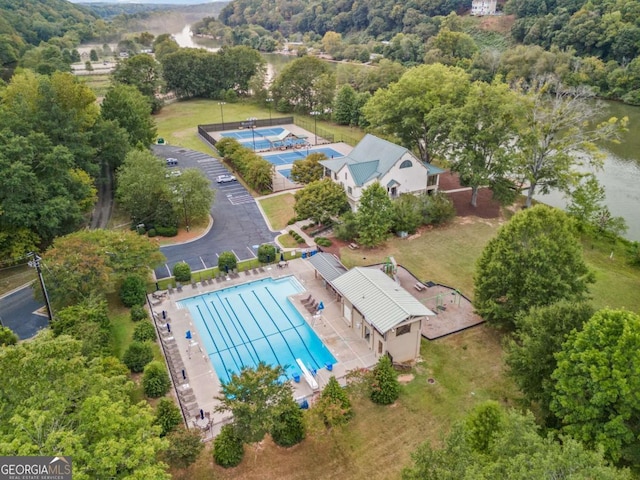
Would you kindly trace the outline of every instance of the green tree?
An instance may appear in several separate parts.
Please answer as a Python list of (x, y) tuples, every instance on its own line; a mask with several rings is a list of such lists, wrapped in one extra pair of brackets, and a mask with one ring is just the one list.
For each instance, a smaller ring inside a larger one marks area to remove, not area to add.
[(223, 252), (219, 255), (218, 260), (218, 268), (220, 272), (226, 272), (231, 271), (236, 268), (237, 264), (237, 259), (236, 255), (232, 252)]
[(302, 160), (295, 160), (293, 163), (290, 176), (291, 180), (295, 182), (305, 184), (305, 185), (322, 179), (324, 172), (324, 167), (318, 162), (328, 159), (324, 153), (312, 153)]
[(215, 438), (213, 448), (213, 456), (215, 463), (225, 468), (235, 467), (240, 464), (244, 456), (243, 440), (237, 433), (233, 425), (224, 425), (221, 430), (220, 434)]
[(90, 297), (73, 305), (57, 310), (54, 318), (51, 324), (51, 328), (55, 336), (69, 335), (82, 343), (81, 351), (82, 355), (88, 358), (109, 355), (113, 349), (112, 341), (111, 324), (109, 320), (107, 302), (99, 297)]
[(580, 331), (583, 325), (593, 314), (593, 308), (587, 303), (577, 303), (562, 301), (547, 306), (531, 308), (527, 313), (519, 315), (516, 319), (517, 330), (513, 339), (509, 340), (506, 347), (507, 353), (505, 361), (509, 368), (509, 373), (515, 381), (527, 400), (536, 403), (548, 424), (554, 423), (549, 410), (554, 383), (551, 377), (557, 366), (556, 356), (572, 331)]
[(99, 60), (97, 52), (95, 49), (91, 49), (90, 52), (90, 59), (92, 62), (96, 62)]
[(335, 87), (335, 76), (326, 62), (312, 56), (304, 56), (287, 64), (276, 78), (271, 88), (272, 95), (274, 99), (277, 110), (286, 112), (291, 111), (306, 114), (312, 111), (323, 111), (332, 106)]
[(154, 326), (149, 320), (141, 321), (135, 325), (132, 337), (133, 341), (144, 342), (148, 341), (152, 342), (156, 340), (156, 331)]
[(473, 451), (485, 454), (490, 452), (495, 440), (500, 434), (503, 427), (504, 419), (504, 414), (499, 404), (494, 401), (486, 401), (473, 409), (465, 418), (464, 425), (468, 443)]
[(129, 143), (134, 146), (144, 149), (148, 148), (154, 141), (156, 137), (156, 127), (151, 115), (151, 104), (148, 98), (143, 95), (136, 87), (129, 85), (118, 84), (109, 88), (102, 103), (101, 110), (102, 117), (106, 120), (112, 120), (117, 122), (119, 126), (126, 130), (129, 136)]
[(143, 320), (145, 320), (149, 318), (148, 314), (144, 307), (141, 305), (132, 305), (130, 315), (132, 322), (137, 322)]
[(397, 376), (390, 359), (387, 355), (383, 355), (378, 361), (373, 370), (371, 390), (370, 397), (373, 402), (382, 405), (390, 405), (396, 401), (400, 394), (400, 385), (398, 381)]
[(616, 462), (622, 460), (636, 467), (640, 464), (637, 453), (640, 446), (640, 428), (636, 420), (640, 413), (640, 398), (634, 393), (640, 391), (640, 377), (637, 373), (640, 368), (640, 316), (632, 312), (605, 309), (598, 312), (585, 323), (583, 329), (572, 333), (556, 357), (557, 367), (552, 376), (555, 386), (550, 410), (560, 419), (564, 431), (591, 448), (601, 446), (606, 456)]
[(121, 207), (131, 216), (134, 223), (153, 221), (157, 210), (158, 199), (167, 198), (172, 198), (169, 182), (166, 176), (167, 171), (162, 161), (147, 151), (134, 150), (127, 154), (122, 165), (117, 172), (117, 183), (116, 196)]
[(442, 28), (436, 36), (430, 38), (427, 43), (427, 52), (425, 56), (425, 63), (434, 63), (438, 62), (447, 65), (453, 65), (463, 67), (468, 66), (471, 59), (478, 50), (478, 46), (470, 35), (464, 32), (452, 31), (447, 28)]
[[(480, 187), (491, 185), (501, 180), (506, 180), (513, 169), (516, 154), (515, 143), (517, 138), (518, 96), (504, 83), (495, 80), (493, 84), (474, 81), (464, 104), (456, 114), (456, 121), (451, 133), (452, 144), (451, 165), (452, 170), (459, 173), (461, 184), (472, 188), (471, 205), (476, 208), (478, 194)], [(513, 190), (515, 196), (515, 185)]]
[(165, 367), (162, 363), (156, 361), (152, 361), (145, 366), (142, 381), (145, 394), (149, 397), (154, 398), (160, 397), (166, 394), (171, 387), (171, 382)]
[(142, 372), (147, 364), (153, 360), (153, 351), (150, 343), (133, 341), (126, 350), (123, 356), (123, 363), (134, 373), (138, 373)]
[(603, 156), (601, 148), (596, 145), (606, 141), (615, 141), (626, 125), (627, 118), (620, 119), (612, 118), (605, 122), (589, 128), (585, 127), (601, 114), (602, 105), (591, 101), (594, 93), (586, 88), (567, 88), (555, 79), (545, 79), (535, 84), (526, 94), (526, 100), (518, 146), (520, 152), (514, 173), (520, 176), (528, 187), (525, 206), (531, 207), (533, 197), (536, 192), (547, 193), (552, 187), (565, 193), (581, 177), (576, 168), (582, 165), (590, 165), (601, 166)]
[(445, 193), (439, 191), (431, 195), (421, 195), (420, 198), (422, 206), (421, 211), (424, 224), (431, 224), (438, 225), (446, 223), (453, 219), (456, 215), (457, 212), (453, 203), (449, 196)]
[(276, 415), (273, 426), (270, 433), (275, 443), (280, 446), (285, 447), (290, 447), (299, 443), (305, 438), (305, 428), (304, 417), (301, 409), (297, 403), (291, 397), (288, 402), (283, 402), (279, 411)]
[(169, 398), (161, 398), (158, 402), (156, 409), (156, 414), (154, 424), (161, 426), (161, 436), (165, 436), (174, 431), (183, 421), (182, 415), (179, 407)]
[(75, 303), (89, 297), (114, 292), (116, 285), (130, 275), (148, 278), (150, 268), (154, 268), (164, 261), (164, 257), (160, 252), (157, 244), (152, 243), (148, 238), (138, 235), (133, 232), (112, 230), (84, 230), (56, 239), (52, 247), (41, 256), (46, 267), (43, 272), (50, 298), (54, 308)]
[(354, 110), (356, 107), (356, 98), (357, 94), (351, 85), (347, 84), (341, 87), (338, 91), (335, 98), (332, 112), (333, 120), (340, 125), (354, 125), (353, 121), (357, 116)]
[(185, 221), (188, 226), (192, 222), (200, 222), (208, 218), (214, 199), (214, 191), (210, 186), (210, 181), (201, 170), (188, 168), (182, 171), (180, 176), (170, 178), (170, 188), (176, 194), (173, 196), (174, 210), (181, 213), (178, 217), (186, 216)]
[(575, 235), (570, 218), (562, 211), (541, 204), (518, 213), (505, 225), (500, 228), (496, 236), (487, 244), (476, 265), (474, 305), (478, 314), (491, 323), (512, 329), (517, 314), (528, 311), (532, 307), (549, 305), (561, 300), (580, 300), (586, 296), (589, 283), (593, 283), (593, 275), (588, 269), (583, 259), (581, 246)]
[(318, 411), (322, 418), (324, 423), (328, 427), (332, 427), (347, 424), (354, 414), (352, 407), (351, 402), (347, 394), (337, 381), (334, 376), (331, 376), (321, 393), (320, 398), (313, 409)]
[(362, 244), (368, 247), (376, 246), (385, 241), (390, 231), (394, 221), (393, 216), (394, 211), (392, 203), (385, 188), (377, 181), (362, 190), (358, 209), (356, 213), (356, 218), (358, 233), (358, 241)]
[(262, 263), (268, 263), (272, 262), (276, 260), (276, 247), (271, 244), (263, 244), (258, 247), (258, 260)]
[(168, 462), (173, 466), (177, 468), (185, 468), (194, 463), (204, 448), (200, 432), (196, 430), (189, 430), (185, 428), (178, 428), (169, 434), (167, 438), (169, 445), (165, 452), (165, 456)]
[(8, 327), (0, 326), (0, 347), (4, 347), (14, 345), (18, 343), (18, 338), (16, 334), (10, 329)]
[(0, 390), (3, 394), (0, 416), (0, 450), (3, 455), (74, 455), (74, 478), (85, 479), (99, 478), (103, 475), (115, 478), (150, 478), (168, 480), (166, 465), (158, 461), (157, 456), (166, 446), (166, 442), (159, 437), (160, 427), (154, 425), (154, 414), (147, 403), (132, 401), (134, 388), (125, 367), (114, 357), (100, 357), (90, 360), (81, 355), (82, 343), (65, 335), (54, 338), (52, 332), (44, 331), (28, 342), (23, 342), (9, 349), (0, 349), (0, 371), (5, 372), (20, 372), (20, 375), (1, 375)]
[(457, 109), (464, 104), (470, 85), (469, 77), (462, 69), (435, 64), (415, 67), (405, 72), (398, 82), (377, 91), (363, 109), (364, 116), (374, 129), (385, 135), (398, 138), (404, 147), (418, 150), (421, 160), (428, 162), (444, 154), (448, 145), (448, 135)]
[(135, 86), (141, 94), (148, 98), (153, 106), (152, 110), (156, 113), (158, 105), (155, 102), (155, 95), (161, 85), (162, 79), (161, 65), (151, 55), (145, 54), (139, 54), (120, 61), (112, 73), (112, 79), (119, 84)]
[(420, 199), (414, 195), (410, 194), (401, 194), (397, 199), (393, 201), (393, 216), (394, 220), (393, 229), (397, 232), (407, 232), (411, 234), (415, 233), (417, 229), (422, 223), (423, 218), (421, 212), (421, 206)]
[(120, 298), (124, 306), (131, 307), (134, 305), (142, 305), (145, 303), (147, 290), (145, 280), (138, 276), (128, 276), (121, 285), (120, 290)]
[(295, 200), (294, 210), (298, 219), (302, 219), (309, 218), (315, 222), (321, 224), (325, 224), (350, 209), (346, 194), (342, 186), (337, 184), (327, 177), (322, 179), (312, 182), (294, 194)]
[(271, 431), (280, 408), (284, 404), (292, 397), (292, 388), (290, 383), (283, 383), (279, 380), (284, 374), (284, 369), (280, 366), (270, 366), (261, 362), (254, 368), (245, 367), (238, 373), (233, 373), (229, 381), (223, 383), (221, 387), (222, 393), (215, 398), (221, 403), (215, 410), (219, 412), (229, 411), (234, 415), (233, 428), (235, 433), (244, 443), (253, 443), (261, 440), (267, 432)]
[(189, 265), (185, 262), (180, 262), (175, 264), (173, 268), (173, 273), (172, 271), (174, 277), (177, 282), (189, 282), (191, 279), (191, 269)]

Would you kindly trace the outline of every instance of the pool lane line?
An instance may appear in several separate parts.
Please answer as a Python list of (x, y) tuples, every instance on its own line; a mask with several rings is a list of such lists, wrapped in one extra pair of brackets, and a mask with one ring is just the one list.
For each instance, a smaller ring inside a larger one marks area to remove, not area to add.
[[(293, 324), (293, 323), (281, 306), (277, 301), (267, 286), (266, 291), (274, 301), (284, 316), (289, 322), (291, 326), (295, 331), (299, 338), (302, 344), (305, 348), (312, 360), (315, 362), (316, 366), (320, 367), (320, 364), (312, 353), (307, 346), (305, 342), (297, 328)], [(303, 321), (304, 323), (304, 318)], [(276, 326), (278, 329), (277, 325)]]
[[(226, 365), (224, 359), (220, 353), (220, 351), (209, 329), (206, 321), (205, 320), (199, 305), (196, 305), (196, 309), (197, 309), (202, 319), (204, 326), (208, 333), (213, 343), (219, 358), (226, 372), (230, 371), (229, 370)], [(222, 379), (219, 380), (223, 381)], [(215, 370), (215, 365), (214, 368)]]
[[(267, 343), (279, 365), (284, 366), (280, 361), (273, 347), (269, 341), (267, 336), (264, 332), (256, 318), (251, 310), (248, 306), (242, 295), (243, 294), (238, 294), (239, 297), (244, 304), (257, 326), (260, 331), (265, 339)], [(295, 355), (291, 352), (293, 357), (295, 358)], [(286, 344), (286, 338), (285, 341)], [(288, 347), (288, 342), (287, 345)], [(289, 349), (290, 351), (290, 346)]]
[[(258, 296), (255, 290), (252, 292), (260, 304), (262, 308), (273, 324), (282, 338), (286, 345), (294, 361), (297, 357), (283, 333), (283, 332), (279, 327), (270, 314), (263, 303)], [(306, 345), (303, 340), (303, 344), (306, 350), (310, 353)], [(311, 356), (311, 357), (315, 363), (315, 357)], [(264, 289), (268, 291), (268, 287)], [(285, 313), (285, 317), (288, 318)], [(272, 334), (276, 336), (276, 333)], [(274, 297), (271, 295), (272, 299)]]
[[(221, 305), (235, 329), (238, 336), (242, 341), (252, 361), (256, 366), (261, 361), (260, 356), (257, 351), (251, 339), (246, 331), (243, 326), (237, 314), (231, 305), (228, 297), (223, 300), (226, 301), (227, 306), (226, 307), (224, 303), (221, 298), (220, 301)], [(245, 342), (242, 338), (242, 336), (238, 330), (238, 326), (242, 329), (247, 341)], [(255, 359), (250, 350), (247, 346), (248, 343), (253, 350), (255, 355)], [(232, 317), (228, 310), (230, 310), (233, 315), (233, 319)], [(228, 305), (229, 309), (227, 309)]]
[[(253, 362), (253, 359), (250, 352), (238, 331), (235, 329), (241, 341), (239, 345), (233, 341), (226, 323), (215, 304), (211, 301), (211, 306), (214, 310), (224, 329), (231, 344), (231, 347), (229, 344), (215, 321), (215, 317), (209, 312), (215, 323), (218, 331), (225, 344), (227, 350), (234, 359), (234, 363), (238, 371), (242, 370), (242, 368), (249, 365), (244, 365), (243, 355), (239, 351), (238, 347), (243, 346), (245, 347)], [(231, 323), (234, 324), (234, 320), (229, 315), (224, 305), (224, 303), (217, 292), (213, 295), (218, 299), (228, 318)], [(239, 361), (240, 366), (233, 356), (234, 349)]]

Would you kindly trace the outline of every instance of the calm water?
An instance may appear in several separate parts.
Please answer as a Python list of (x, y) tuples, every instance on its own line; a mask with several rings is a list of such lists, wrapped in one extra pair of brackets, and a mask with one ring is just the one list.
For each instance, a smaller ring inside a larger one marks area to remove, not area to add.
[[(628, 132), (623, 135), (620, 144), (607, 143), (601, 146), (607, 151), (603, 169), (595, 172), (606, 193), (606, 203), (613, 215), (622, 217), (626, 220), (628, 227), (625, 237), (631, 240), (640, 241), (640, 135), (640, 108), (615, 102), (607, 102), (608, 110), (603, 120), (612, 116), (620, 117), (629, 116)], [(561, 193), (553, 192), (548, 195), (537, 195), (537, 199), (551, 205), (563, 208), (567, 204)]]
[(301, 293), (305, 290), (293, 276), (275, 280), (268, 278), (179, 301), (179, 307), (188, 307), (198, 333), (195, 338), (206, 351), (221, 381), (229, 381), (231, 373), (237, 373), (244, 367), (254, 367), (261, 361), (271, 365), (280, 365), (285, 368), (287, 377), (292, 378), (301, 373), (296, 360), (300, 359), (309, 370), (318, 370), (337, 361), (287, 297)]
[[(635, 107), (615, 102), (607, 102), (608, 111), (604, 119), (613, 116), (620, 117), (629, 116), (629, 130), (623, 137), (618, 145), (608, 143), (602, 146), (606, 149), (607, 155), (604, 161), (604, 168), (596, 173), (600, 182), (604, 186), (606, 194), (606, 203), (613, 215), (623, 217), (627, 222), (628, 230), (625, 236), (630, 240), (640, 241), (640, 107)], [(271, 81), (286, 65), (297, 57), (272, 53), (262, 54), (267, 62), (267, 76)], [(175, 34), (176, 40), (180, 46), (189, 47), (205, 47), (213, 52), (216, 48), (212, 40), (202, 39), (190, 36), (191, 31), (188, 24), (179, 34)], [(557, 207), (565, 208), (566, 202), (561, 193), (553, 192), (548, 195), (537, 195), (536, 199)], [(337, 68), (338, 64), (330, 62), (332, 68)]]

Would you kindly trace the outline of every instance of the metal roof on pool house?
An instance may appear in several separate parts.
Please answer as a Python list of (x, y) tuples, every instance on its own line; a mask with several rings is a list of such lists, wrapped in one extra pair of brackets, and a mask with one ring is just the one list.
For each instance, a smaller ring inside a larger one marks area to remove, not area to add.
[(380, 270), (376, 268), (370, 268), (356, 267), (340, 276), (332, 282), (333, 286), (361, 312), (365, 319), (369, 322), (379, 331), (384, 334), (399, 324), (412, 317), (430, 316), (436, 315), (397, 283)]

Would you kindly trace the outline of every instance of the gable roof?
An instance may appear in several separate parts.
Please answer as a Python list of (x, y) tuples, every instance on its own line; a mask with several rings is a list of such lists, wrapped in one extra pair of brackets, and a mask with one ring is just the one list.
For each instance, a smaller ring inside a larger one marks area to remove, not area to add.
[(337, 278), (342, 275), (348, 270), (346, 268), (334, 255), (322, 252), (314, 255), (309, 258), (309, 261), (325, 280), (329, 282), (333, 282)]
[(348, 155), (341, 158), (321, 161), (319, 163), (333, 172), (337, 172), (346, 165), (350, 172), (356, 186), (361, 186), (371, 180), (384, 176), (397, 162), (405, 154), (411, 155), (417, 163), (425, 167), (428, 171), (428, 175), (443, 173), (442, 169), (423, 162), (406, 148), (370, 134), (367, 134)]
[(411, 317), (436, 315), (434, 313), (398, 284), (377, 268), (371, 268), (355, 267), (333, 281), (333, 286), (358, 309), (374, 327), (383, 334), (404, 321)]

